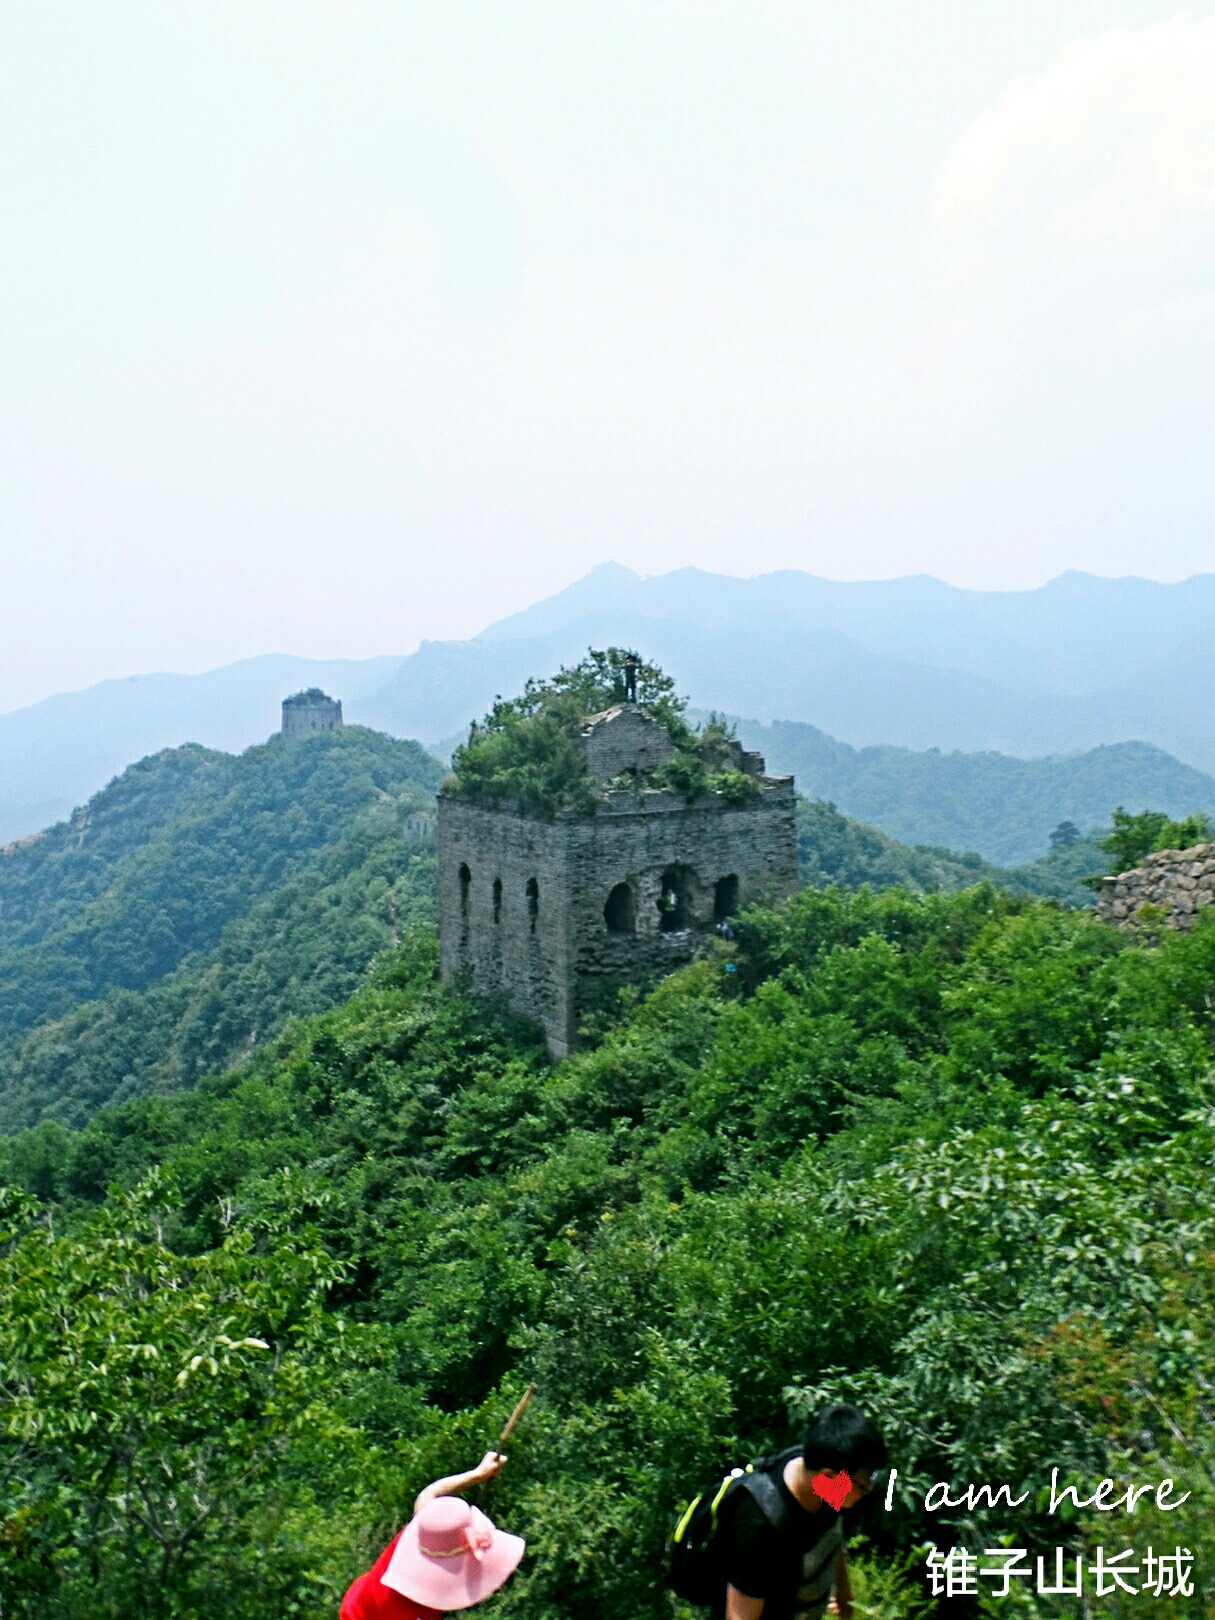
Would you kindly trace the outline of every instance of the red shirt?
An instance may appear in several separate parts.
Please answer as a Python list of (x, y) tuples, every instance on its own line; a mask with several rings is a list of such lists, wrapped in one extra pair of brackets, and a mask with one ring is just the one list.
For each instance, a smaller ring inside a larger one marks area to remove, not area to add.
[(389, 1545), (370, 1571), (357, 1579), (346, 1594), (341, 1607), (340, 1620), (444, 1620), (440, 1612), (417, 1604), (382, 1583), (382, 1577), (387, 1569), (398, 1540), (399, 1534)]

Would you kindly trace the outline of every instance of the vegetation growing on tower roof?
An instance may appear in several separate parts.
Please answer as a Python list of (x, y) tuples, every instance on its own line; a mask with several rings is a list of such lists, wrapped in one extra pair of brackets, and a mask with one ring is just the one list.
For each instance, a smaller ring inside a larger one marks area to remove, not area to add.
[(721, 792), (732, 803), (746, 803), (759, 794), (759, 784), (731, 765), (732, 733), (716, 715), (697, 731), (685, 721), (686, 700), (677, 696), (673, 678), (629, 649), (589, 650), (584, 660), (546, 680), (530, 679), (519, 697), (497, 700), (482, 722), (473, 724), (468, 742), (456, 750), (445, 792), (486, 807), (516, 807), (524, 815), (548, 819), (565, 809), (592, 814), (602, 789), (588, 774), (580, 737), (588, 719), (626, 701), (626, 665), (635, 666), (636, 706), (666, 727), (674, 749), (671, 758), (648, 776), (635, 775), (611, 785), (630, 788), (665, 787), (682, 794), (689, 802), (708, 792)]

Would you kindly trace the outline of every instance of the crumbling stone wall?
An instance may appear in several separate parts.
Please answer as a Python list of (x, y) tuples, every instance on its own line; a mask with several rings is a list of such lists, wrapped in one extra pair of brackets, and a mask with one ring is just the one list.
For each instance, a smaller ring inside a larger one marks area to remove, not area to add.
[[(602, 795), (594, 815), (564, 813), (551, 822), (531, 820), (505, 810), (490, 810), (440, 795), (438, 821), (441, 963), (444, 980), (464, 978), (475, 995), (503, 994), (518, 1011), (543, 1026), (554, 1057), (570, 1053), (581, 1018), (622, 983), (644, 983), (687, 962), (724, 909), (785, 896), (798, 886), (793, 777), (761, 777), (758, 800), (739, 807), (712, 793), (691, 805), (669, 791), (615, 792)], [(677, 897), (678, 915), (663, 906)]]
[(670, 758), (674, 750), (669, 733), (663, 724), (634, 705), (621, 705), (588, 718), (581, 735), (586, 759), (587, 774), (595, 781), (605, 784), (629, 768), (647, 776)]
[[(1122, 929), (1135, 930), (1160, 923), (1182, 930), (1193, 928), (1199, 909), (1215, 901), (1215, 842), (1180, 850), (1167, 850), (1148, 856), (1140, 867), (1104, 879), (1096, 907), (1098, 918)], [(1142, 915), (1144, 906), (1154, 909)]]

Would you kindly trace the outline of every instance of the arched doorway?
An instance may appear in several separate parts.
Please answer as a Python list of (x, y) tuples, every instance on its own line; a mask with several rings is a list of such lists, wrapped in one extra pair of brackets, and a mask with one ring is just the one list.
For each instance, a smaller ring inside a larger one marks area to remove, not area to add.
[(722, 923), (737, 913), (738, 903), (739, 881), (737, 875), (731, 874), (716, 881), (714, 893), (714, 923)]
[(604, 908), (604, 920), (609, 933), (628, 935), (635, 933), (635, 906), (632, 888), (626, 881), (615, 885), (610, 892)]
[(680, 865), (667, 868), (662, 874), (658, 906), (660, 917), (660, 931), (665, 932), (678, 932), (692, 927), (695, 921), (693, 902), (696, 884), (696, 873), (689, 867)]

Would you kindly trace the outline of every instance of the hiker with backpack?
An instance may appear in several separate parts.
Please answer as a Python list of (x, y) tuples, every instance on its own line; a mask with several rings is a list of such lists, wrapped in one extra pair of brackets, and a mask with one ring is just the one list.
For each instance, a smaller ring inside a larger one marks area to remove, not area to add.
[(715, 1620), (820, 1620), (826, 1610), (850, 1620), (852, 1601), (844, 1548), (843, 1511), (855, 1507), (873, 1486), (873, 1474), (887, 1462), (886, 1446), (876, 1428), (857, 1407), (839, 1404), (821, 1409), (808, 1423), (802, 1445), (769, 1456), (732, 1473), (692, 1503), (679, 1522), (672, 1545), (670, 1583), (679, 1595), (710, 1607)]

